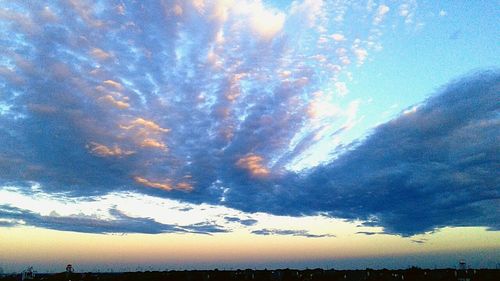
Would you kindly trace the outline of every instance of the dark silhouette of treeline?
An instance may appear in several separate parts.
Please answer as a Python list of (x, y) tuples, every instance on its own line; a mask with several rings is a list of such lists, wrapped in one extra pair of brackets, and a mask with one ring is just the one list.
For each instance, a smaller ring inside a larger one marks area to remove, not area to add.
[[(370, 280), (393, 281), (399, 280), (410, 281), (415, 280), (444, 281), (454, 280), (461, 281), (500, 281), (500, 269), (470, 269), (466, 270), (446, 269), (423, 269), (414, 267), (403, 270), (389, 270), (385, 269), (379, 270), (366, 269), (366, 270), (331, 270), (315, 269), (299, 270), (289, 269), (267, 270), (216, 270), (157, 271), (135, 272), (111, 273), (69, 273), (45, 274), (37, 274), (35, 278), (30, 280), (61, 281), (130, 281), (134, 280), (143, 281), (215, 281), (236, 280), (289, 281), (366, 281)], [(16, 275), (6, 275), (0, 277), (0, 281), (8, 281), (21, 280), (21, 274)]]

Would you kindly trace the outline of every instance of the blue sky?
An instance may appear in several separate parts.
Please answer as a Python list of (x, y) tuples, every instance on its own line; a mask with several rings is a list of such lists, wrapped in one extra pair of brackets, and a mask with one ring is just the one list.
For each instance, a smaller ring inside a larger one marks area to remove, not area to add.
[[(411, 253), (415, 245), (438, 238), (426, 251), (446, 252), (446, 242), (434, 234), (443, 230), (453, 241), (452, 229), (470, 228), (478, 247), (490, 251), (500, 246), (486, 237), (498, 238), (499, 219), (498, 142), (499, 31), (496, 27), (500, 13), (493, 1), (326, 1), (193, 0), (189, 1), (58, 1), (39, 2), (1, 1), (0, 12), (0, 117), (0, 226), (5, 235), (27, 229), (99, 236), (106, 242), (113, 233), (147, 234), (149, 238), (164, 235), (190, 237), (192, 243), (207, 243), (202, 236), (250, 238), (264, 235), (263, 245), (274, 239), (299, 239), (321, 241), (351, 241), (354, 253), (356, 236), (386, 242), (397, 238), (401, 248)], [(358, 257), (377, 256), (377, 251), (372, 248)], [(250, 263), (255, 257), (250, 254), (241, 260)], [(304, 219), (304, 228), (296, 223)]]

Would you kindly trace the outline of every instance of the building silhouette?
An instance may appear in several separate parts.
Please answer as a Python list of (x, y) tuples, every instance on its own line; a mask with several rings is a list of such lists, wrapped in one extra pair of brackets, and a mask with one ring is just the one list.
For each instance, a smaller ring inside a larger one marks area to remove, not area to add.
[(22, 281), (27, 280), (34, 280), (35, 276), (35, 270), (34, 272), (33, 267), (28, 267), (27, 269), (23, 271), (21, 275), (21, 279)]

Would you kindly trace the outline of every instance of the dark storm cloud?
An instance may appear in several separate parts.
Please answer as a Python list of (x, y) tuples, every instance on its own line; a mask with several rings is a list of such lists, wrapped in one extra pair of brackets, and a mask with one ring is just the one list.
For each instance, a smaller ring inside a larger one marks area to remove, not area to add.
[[(44, 192), (75, 198), (102, 195), (114, 191), (133, 191), (195, 203), (219, 204), (246, 211), (298, 216), (320, 214), (352, 220), (364, 220), (366, 225), (384, 226), (384, 232), (411, 235), (444, 226), (483, 226), (499, 230), (499, 139), (498, 72), (485, 72), (454, 82), (418, 107), (374, 129), (372, 134), (358, 143), (338, 147), (336, 161), (298, 174), (287, 171), (285, 167), (316, 141), (316, 134), (322, 127), (311, 126), (311, 99), (323, 87), (320, 82), (336, 77), (337, 68), (323, 68), (317, 57), (334, 67), (341, 60), (328, 49), (305, 50), (300, 46), (318, 42), (320, 35), (305, 28), (289, 30), (289, 26), (309, 18), (297, 7), (271, 39), (254, 28), (250, 20), (255, 15), (208, 0), (202, 10), (187, 0), (178, 5), (172, 1), (144, 4), (134, 1), (113, 1), (93, 6), (91, 1), (56, 1), (49, 3), (33, 1), (9, 1), (0, 11), (2, 37), (0, 55), (0, 185), (29, 186), (35, 181)], [(99, 222), (93, 227), (93, 219), (85, 217), (46, 217), (23, 211), (16, 218), (41, 227), (93, 232), (122, 231), (177, 232), (179, 227), (160, 224), (147, 218), (130, 218), (116, 212), (114, 222)], [(220, 232), (225, 230), (216, 225), (193, 225), (178, 231)], [(348, 117), (342, 115), (321, 120), (326, 124), (345, 121)], [(344, 125), (333, 131), (340, 138), (346, 130)], [(4, 209), (0, 218), (12, 216)], [(253, 221), (239, 221), (246, 226)]]

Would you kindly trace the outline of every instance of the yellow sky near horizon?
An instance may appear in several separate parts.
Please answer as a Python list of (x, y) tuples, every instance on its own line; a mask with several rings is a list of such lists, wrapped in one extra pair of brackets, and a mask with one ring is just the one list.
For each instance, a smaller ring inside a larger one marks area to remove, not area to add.
[[(370, 236), (345, 232), (334, 237), (312, 238), (278, 235), (270, 235), (266, 236), (251, 234), (242, 230), (233, 232), (210, 235), (192, 234), (134, 234), (120, 235), (76, 233), (21, 226), (23, 227), (0, 228), (0, 259), (2, 263), (15, 265), (34, 264), (49, 268), (55, 264), (73, 263), (85, 267), (85, 264), (135, 264), (139, 265), (150, 264), (200, 264), (207, 263), (232, 264), (237, 263), (246, 264), (281, 261), (297, 262), (303, 260), (351, 259), (372, 257), (420, 255), (442, 253), (465, 252), (500, 249), (500, 236), (498, 232), (475, 227), (444, 228), (436, 232), (407, 238), (394, 235), (378, 234)], [(416, 243), (411, 241), (418, 239), (426, 243)]]
[[(272, 215), (264, 213), (246, 213), (230, 208), (205, 204), (190, 204), (131, 193), (123, 194), (112, 194), (86, 202), (61, 201), (54, 197), (38, 193), (38, 197), (25, 195), (7, 190), (0, 191), (1, 198), (11, 206), (45, 216), (85, 216), (94, 218), (101, 223), (118, 220), (108, 211), (114, 209), (132, 218), (149, 218), (168, 225), (188, 226), (204, 224), (208, 222), (212, 225), (223, 225), (226, 233), (201, 234), (187, 233), (143, 234), (94, 234), (46, 229), (22, 224), (15, 227), (0, 227), (0, 267), (22, 269), (27, 264), (36, 264), (42, 268), (50, 269), (57, 264), (73, 263), (84, 269), (87, 265), (112, 264), (114, 268), (121, 265), (174, 264), (181, 268), (207, 264), (223, 266), (233, 264), (247, 265), (258, 264), (298, 264), (302, 261), (310, 261), (391, 257), (401, 257), (469, 252), (472, 256), (485, 251), (500, 250), (500, 231), (489, 231), (483, 227), (446, 227), (432, 232), (406, 237), (395, 235), (383, 234), (383, 228), (363, 226), (361, 221), (350, 221), (318, 215), (298, 217)], [(265, 230), (286, 233), (290, 235), (258, 235), (251, 232)], [(250, 219), (254, 222), (246, 226), (239, 221), (233, 222), (227, 218)], [(377, 233), (372, 235), (365, 235), (357, 232)], [(500, 254), (496, 254), (493, 259), (500, 260)], [(321, 237), (304, 237), (308, 235), (325, 236)]]

